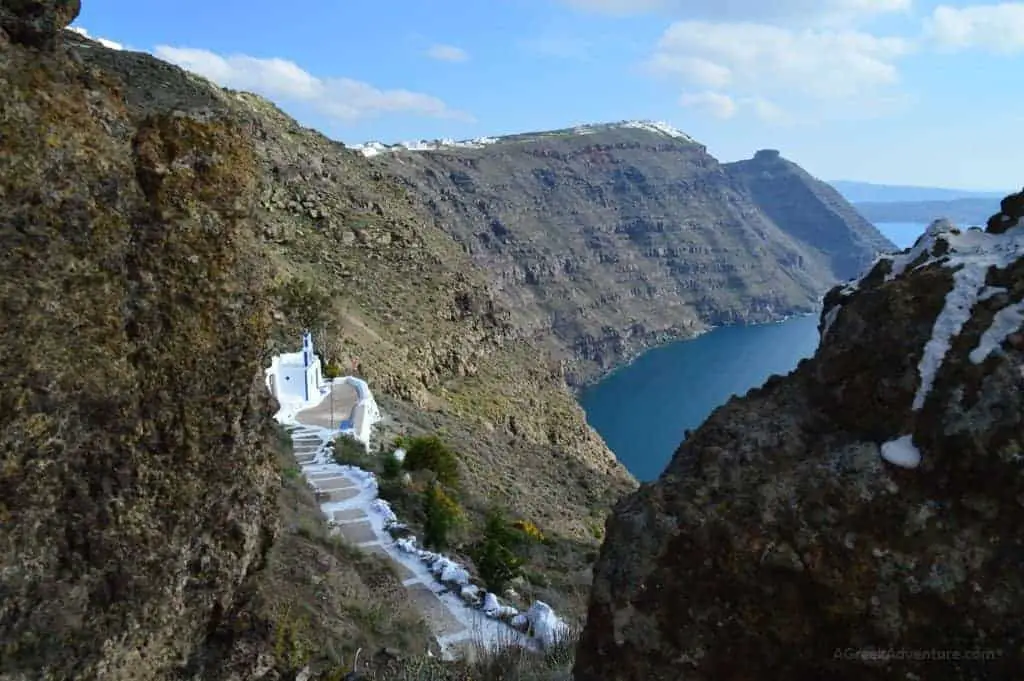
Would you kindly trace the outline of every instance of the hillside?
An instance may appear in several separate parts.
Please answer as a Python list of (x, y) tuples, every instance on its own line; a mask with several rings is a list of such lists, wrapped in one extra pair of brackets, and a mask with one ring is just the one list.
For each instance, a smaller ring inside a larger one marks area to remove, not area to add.
[(984, 225), (986, 220), (999, 207), (999, 197), (990, 198), (961, 198), (945, 200), (917, 201), (863, 202), (854, 204), (858, 212), (875, 223), (886, 222), (902, 222), (927, 224), (935, 219), (944, 218), (964, 226), (977, 225)]
[(613, 500), (635, 484), (585, 422), (555, 363), (518, 334), (489, 293), (484, 275), (405, 193), (356, 154), (297, 124), (263, 99), (219, 88), (145, 54), (110, 50), (62, 28), (78, 13), (78, 2), (15, 3), (0, 1), (0, 187), (3, 329), (0, 495), (0, 678), (211, 679), (293, 674), (300, 651), (333, 662), (362, 646), (385, 645), (422, 655), (427, 638), (386, 569), (327, 538), (315, 503), (274, 442), (271, 402), (261, 376), (272, 352), (293, 347), (303, 326), (317, 330), (328, 362), (356, 367), (385, 396), (393, 430), (438, 433), (458, 452), (464, 506), (471, 521), (493, 502), (537, 523), (553, 546), (550, 556), (533, 566), (555, 606), (571, 614), (580, 577), (597, 545), (594, 529)]
[(881, 259), (862, 279), (827, 294), (820, 324), (821, 343), (813, 359), (720, 407), (680, 446), (662, 476), (617, 504), (595, 571), (588, 621), (578, 652), (574, 681), (676, 681), (680, 679), (833, 679), (837, 681), (981, 681), (1017, 678), (1024, 653), (1024, 631), (1018, 614), (1024, 604), (1024, 580), (1020, 571), (1024, 430), (1024, 193), (1005, 198), (986, 230), (963, 231), (937, 220), (907, 253)]
[(763, 181), (743, 173), (744, 164), (721, 165), (695, 140), (667, 126), (640, 122), (595, 125), (457, 143), (447, 142), (395, 146), (369, 145), (361, 148), (373, 167), (396, 177), (488, 276), (498, 302), (510, 312), (510, 323), (567, 363), (571, 383), (591, 380), (650, 346), (694, 334), (722, 323), (771, 321), (788, 314), (813, 310), (829, 285), (856, 275), (881, 251), (893, 246), (834, 192), (789, 162), (776, 160), (787, 172)]

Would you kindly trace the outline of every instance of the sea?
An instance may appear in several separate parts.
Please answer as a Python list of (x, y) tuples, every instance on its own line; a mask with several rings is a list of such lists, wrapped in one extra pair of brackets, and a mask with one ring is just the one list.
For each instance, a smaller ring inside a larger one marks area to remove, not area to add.
[[(662, 472), (687, 431), (697, 428), (711, 412), (734, 395), (741, 395), (762, 384), (772, 374), (788, 374), (801, 359), (812, 356), (818, 345), (818, 314), (794, 317), (778, 323), (717, 328), (692, 340), (680, 341), (650, 350), (581, 393), (579, 399), (590, 423), (631, 473), (641, 481), (652, 481)], [(875, 226), (901, 249), (911, 246), (927, 225), (918, 223), (879, 223)]]

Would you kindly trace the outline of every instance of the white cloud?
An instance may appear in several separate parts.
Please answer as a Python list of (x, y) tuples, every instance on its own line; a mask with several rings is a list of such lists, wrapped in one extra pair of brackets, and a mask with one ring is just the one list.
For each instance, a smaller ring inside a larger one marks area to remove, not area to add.
[(349, 122), (382, 114), (402, 113), (441, 118), (473, 120), (468, 114), (452, 109), (436, 97), (403, 89), (381, 90), (367, 83), (347, 78), (317, 78), (292, 62), (275, 58), (259, 58), (243, 55), (221, 56), (207, 50), (166, 46), (157, 46), (153, 52), (157, 57), (176, 64), (229, 88), (251, 91), (272, 99), (283, 99), (306, 104), (325, 116)]
[(696, 108), (716, 118), (723, 119), (733, 118), (737, 111), (737, 105), (731, 97), (721, 93), (709, 91), (694, 93), (683, 93), (678, 100), (681, 106)]
[(829, 23), (836, 25), (846, 25), (852, 21), (881, 14), (909, 11), (913, 0), (557, 0), (562, 3), (582, 10), (613, 15), (631, 15), (655, 12), (661, 12), (692, 20), (769, 22), (776, 21), (786, 21), (804, 24)]
[(76, 26), (69, 26), (68, 29), (77, 33), (82, 36), (93, 40), (110, 49), (119, 50), (123, 50), (124, 46), (117, 42), (105, 38), (99, 37), (91, 36), (86, 29)]
[(466, 61), (469, 57), (468, 53), (463, 49), (449, 45), (437, 44), (430, 47), (427, 51), (427, 56), (435, 60), (451, 62), (461, 62)]
[(789, 122), (790, 119), (784, 110), (771, 101), (760, 97), (753, 97), (744, 101), (753, 111), (756, 117), (766, 122), (779, 123)]
[(855, 30), (799, 29), (753, 23), (682, 21), (673, 24), (665, 31), (646, 65), (649, 72), (667, 78), (685, 88), (706, 88), (728, 95), (734, 100), (752, 104), (755, 112), (763, 119), (779, 118), (782, 108), (769, 101), (788, 100), (790, 105), (802, 99), (813, 105), (842, 104), (848, 113), (859, 106), (869, 107), (872, 98), (888, 96), (900, 79), (895, 62), (910, 50), (910, 45), (901, 39), (879, 37)]
[(1024, 3), (1002, 3), (990, 5), (979, 5), (961, 8), (942, 6), (936, 8), (926, 23), (925, 35), (939, 47), (950, 50), (960, 50), (976, 48), (1006, 55), (1024, 51)]

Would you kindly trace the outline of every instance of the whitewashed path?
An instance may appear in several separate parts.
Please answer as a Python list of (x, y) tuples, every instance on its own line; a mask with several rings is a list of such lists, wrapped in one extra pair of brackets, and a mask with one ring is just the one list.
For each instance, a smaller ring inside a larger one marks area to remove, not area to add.
[(437, 580), (419, 557), (400, 550), (384, 527), (388, 518), (377, 498), (376, 482), (371, 475), (357, 468), (335, 464), (331, 459), (331, 450), (325, 446), (332, 440), (332, 430), (318, 426), (302, 424), (302, 412), (295, 417), (298, 423), (287, 426), (293, 440), (295, 457), (309, 483), (319, 492), (321, 509), (334, 527), (332, 531), (366, 552), (374, 552), (391, 560), (399, 577), (437, 639), (444, 657), (472, 656), (476, 645), (495, 647), (516, 642), (526, 647), (536, 648), (538, 643), (500, 620), (487, 617), (483, 611), (469, 605)]

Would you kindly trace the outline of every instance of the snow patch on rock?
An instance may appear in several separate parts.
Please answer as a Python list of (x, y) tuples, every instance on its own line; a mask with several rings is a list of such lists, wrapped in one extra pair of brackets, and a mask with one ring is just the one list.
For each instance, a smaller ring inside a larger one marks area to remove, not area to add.
[[(954, 339), (962, 330), (964, 325), (970, 319), (974, 305), (984, 296), (988, 297), (997, 294), (984, 285), (990, 268), (1005, 268), (1024, 255), (1024, 227), (1019, 223), (999, 235), (979, 230), (960, 232), (947, 220), (935, 220), (909, 250), (893, 258), (890, 272), (886, 277), (887, 282), (900, 278), (909, 272), (933, 265), (938, 265), (955, 270), (953, 287), (947, 294), (944, 306), (934, 322), (931, 337), (926, 344), (919, 366), (920, 383), (912, 404), (913, 411), (921, 410)], [(1013, 312), (1008, 312), (1000, 321), (1008, 325), (1013, 318)], [(999, 334), (998, 328), (992, 337)]]
[(1005, 339), (1024, 325), (1024, 301), (1008, 305), (997, 312), (990, 325), (983, 334), (976, 348), (971, 351), (969, 358), (974, 364), (981, 364), (994, 351), (998, 349)]
[(911, 469), (915, 468), (920, 464), (921, 458), (921, 454), (917, 447), (915, 446), (911, 435), (906, 435), (896, 439), (886, 442), (881, 445), (881, 455), (883, 459), (899, 467)]

